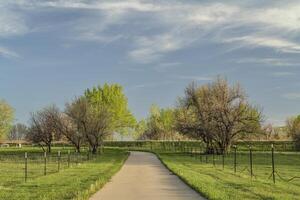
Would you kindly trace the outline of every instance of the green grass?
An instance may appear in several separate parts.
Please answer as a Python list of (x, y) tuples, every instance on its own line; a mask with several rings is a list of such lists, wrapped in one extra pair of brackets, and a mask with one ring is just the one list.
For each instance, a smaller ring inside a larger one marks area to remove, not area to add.
[[(18, 152), (9, 149), (0, 152), (0, 170), (1, 174), (0, 179), (0, 199), (8, 199), (12, 200), (17, 199), (27, 200), (35, 199), (52, 200), (73, 199), (88, 199), (91, 194), (92, 194), (102, 187), (121, 167), (128, 155), (126, 151), (115, 149), (110, 149), (88, 161), (83, 161), (87, 154), (85, 154), (80, 163), (73, 162), (70, 168), (67, 167), (66, 160), (61, 160), (61, 170), (57, 172), (57, 158), (53, 157), (48, 162), (47, 169), (48, 171), (46, 176), (44, 176), (44, 165), (40, 152), (35, 148), (27, 148), (29, 149), (17, 150)], [(24, 151), (29, 151), (28, 155), (31, 159), (28, 163), (28, 181), (24, 183), (24, 160), (23, 155)]]
[[(233, 173), (233, 157), (232, 155), (225, 157), (225, 170), (222, 169), (222, 156), (215, 157), (215, 167), (212, 163), (212, 156), (208, 158), (208, 163), (205, 162), (206, 158), (202, 157), (202, 163), (200, 157), (192, 157), (188, 155), (175, 153), (158, 153), (159, 157), (169, 169), (182, 178), (182, 179), (208, 199), (236, 200), (245, 199), (276, 199), (280, 200), (285, 199), (300, 199), (300, 179), (296, 179), (289, 183), (279, 179), (277, 175), (277, 184), (273, 184), (272, 179), (268, 179), (268, 178), (272, 171), (270, 153), (260, 153), (258, 152), (253, 154), (253, 164), (255, 177), (251, 178), (249, 174), (249, 155), (246, 153), (239, 153), (237, 157), (237, 173)], [(288, 178), (294, 176), (300, 176), (300, 154), (295, 153), (275, 154), (275, 159), (276, 169), (283, 177)]]

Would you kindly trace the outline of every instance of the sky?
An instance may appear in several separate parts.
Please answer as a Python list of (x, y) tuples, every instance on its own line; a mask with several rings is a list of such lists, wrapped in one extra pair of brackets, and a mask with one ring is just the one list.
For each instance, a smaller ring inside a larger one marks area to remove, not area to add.
[(105, 83), (118, 83), (122, 85), (128, 98), (129, 106), (138, 119), (146, 117), (150, 106), (155, 103), (162, 107), (170, 107), (176, 105), (177, 96), (183, 96), (185, 87), (194, 80), (200, 85), (210, 82), (219, 75), (226, 77), (231, 84), (239, 82), (246, 91), (250, 102), (261, 107), (266, 121), (276, 125), (283, 125), (286, 118), (300, 113), (300, 1), (278, 0), (232, 0), (224, 1), (202, 0), (135, 0), (129, 1), (99, 0), (0, 0), (0, 98), (6, 100), (16, 111), (16, 122), (28, 123), (29, 113), (51, 104), (56, 104), (62, 108), (66, 102), (83, 93), (85, 89)]

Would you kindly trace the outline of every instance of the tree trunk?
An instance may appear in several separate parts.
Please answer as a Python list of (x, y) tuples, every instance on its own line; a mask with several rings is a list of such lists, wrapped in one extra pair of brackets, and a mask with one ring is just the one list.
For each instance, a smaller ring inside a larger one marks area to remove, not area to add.
[(48, 153), (51, 153), (51, 144), (49, 144), (48, 143), (47, 148)]
[(95, 154), (97, 153), (97, 146), (93, 146), (92, 149), (92, 153)]
[(80, 145), (76, 145), (75, 148), (76, 146), (76, 150), (79, 154), (80, 152)]

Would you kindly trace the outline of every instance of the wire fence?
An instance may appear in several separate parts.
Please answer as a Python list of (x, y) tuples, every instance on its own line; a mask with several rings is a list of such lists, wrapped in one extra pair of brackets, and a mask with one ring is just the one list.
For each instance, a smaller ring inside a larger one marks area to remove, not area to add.
[(39, 177), (44, 176), (55, 173), (68, 168), (79, 165), (84, 162), (93, 161), (96, 156), (88, 152), (83, 153), (71, 152), (63, 152), (59, 151), (56, 153), (36, 153), (32, 152), (16, 153), (10, 153), (0, 154), (0, 184), (4, 186), (18, 183), (26, 181)]
[(249, 177), (249, 180), (254, 179), (271, 180), (274, 184), (278, 181), (287, 182), (291, 182), (300, 186), (300, 152), (296, 152), (292, 142), (277, 142), (274, 144), (270, 142), (248, 142), (250, 143), (241, 142), (233, 146), (229, 152), (222, 154), (210, 153), (212, 154), (205, 154), (205, 146), (202, 142), (196, 141), (138, 141), (134, 142), (107, 142), (106, 146), (126, 148), (129, 150), (140, 150), (153, 151), (159, 153), (164, 153), (175, 154), (178, 156), (184, 156), (194, 160), (191, 161), (196, 162), (200, 165), (205, 167), (214, 168), (217, 170), (223, 170), (227, 173), (231, 173), (242, 176)]

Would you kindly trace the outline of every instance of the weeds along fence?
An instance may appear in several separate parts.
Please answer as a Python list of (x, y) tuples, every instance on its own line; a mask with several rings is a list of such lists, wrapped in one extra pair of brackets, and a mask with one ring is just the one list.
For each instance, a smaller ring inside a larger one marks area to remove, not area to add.
[(37, 153), (33, 152), (15, 153), (10, 153), (0, 154), (0, 183), (4, 183), (8, 185), (24, 181), (26, 182), (27, 180), (59, 172), (60, 171), (80, 164), (84, 162), (93, 161), (96, 155), (94, 155), (88, 152), (81, 153), (71, 152), (63, 152), (59, 151), (56, 153)]
[(224, 154), (204, 154), (205, 145), (201, 142), (197, 141), (141, 141), (119, 142), (110, 142), (106, 141), (105, 146), (126, 148), (130, 150), (141, 150), (154, 151), (160, 153), (167, 153), (174, 154), (177, 156), (182, 156), (187, 158), (186, 162), (198, 163), (201, 167), (219, 170), (223, 170), (225, 172), (230, 173), (249, 178), (249, 180), (254, 179), (260, 179), (270, 181), (274, 183), (279, 181), (284, 182), (291, 182), (300, 186), (300, 152), (296, 152), (294, 146), (293, 142), (242, 142), (236, 143), (230, 151)]

